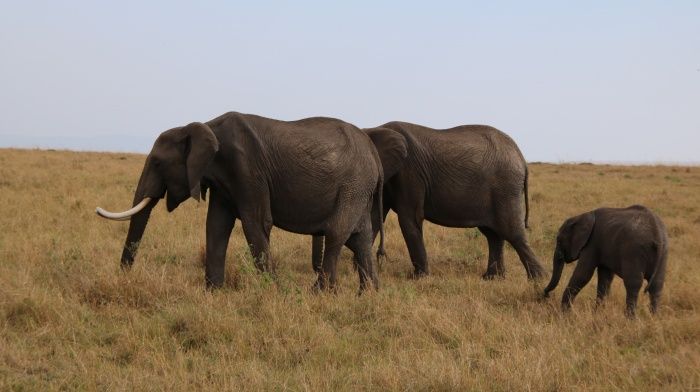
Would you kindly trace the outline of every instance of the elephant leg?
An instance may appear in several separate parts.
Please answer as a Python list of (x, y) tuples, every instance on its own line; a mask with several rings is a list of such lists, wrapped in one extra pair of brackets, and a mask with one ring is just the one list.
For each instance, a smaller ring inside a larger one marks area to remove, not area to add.
[(519, 233), (514, 237), (508, 240), (508, 241), (516, 251), (526, 271), (528, 279), (537, 279), (545, 277), (546, 274), (544, 269), (539, 261), (530, 247), (523, 229), (523, 233)]
[(354, 263), (360, 274), (361, 290), (365, 288), (368, 278), (375, 279), (372, 259), (367, 257), (371, 252), (372, 228), (371, 211), (372, 199), (364, 200), (345, 189), (341, 189), (340, 195), (344, 195), (338, 201), (335, 207), (335, 213), (326, 221), (325, 236), (325, 246), (321, 268), (315, 287), (320, 290), (335, 290), (337, 279), (337, 264), (342, 246), (347, 244), (354, 253)]
[(658, 310), (658, 305), (660, 300), (661, 292), (663, 288), (663, 282), (658, 282), (653, 285), (650, 284), (649, 288), (650, 302), (650, 310), (652, 314), (656, 314)]
[(312, 264), (314, 272), (319, 273), (321, 270), (323, 258), (324, 240), (324, 236), (318, 235), (314, 235), (312, 238)]
[(569, 310), (576, 296), (585, 285), (589, 282), (593, 275), (596, 265), (588, 260), (579, 260), (579, 261), (566, 288), (563, 293), (561, 305), (564, 311)]
[[(318, 236), (314, 235), (312, 238), (312, 263), (313, 271), (317, 273), (321, 272), (323, 259), (324, 245), (325, 240), (323, 236)], [(350, 245), (347, 242), (346, 245), (353, 253), (353, 268), (357, 271), (357, 266), (358, 258), (356, 250)]]
[(624, 282), (625, 287), (626, 291), (626, 308), (625, 315), (631, 319), (635, 318), (636, 307), (638, 300), (639, 292), (642, 286), (643, 282), (643, 278), (641, 274), (625, 277)]
[(207, 288), (215, 288), (223, 285), (225, 274), (225, 258), (231, 232), (235, 223), (235, 216), (226, 203), (218, 194), (217, 192), (212, 190), (210, 197), (206, 223), (206, 248), (205, 279)]
[(486, 236), (488, 242), (489, 250), (488, 263), (486, 272), (481, 276), (485, 279), (489, 280), (495, 277), (505, 277), (505, 268), (503, 260), (503, 254), (504, 240), (494, 231), (487, 227), (479, 227), (480, 232)]
[(529, 245), (522, 215), (522, 198), (510, 198), (512, 199), (502, 200), (496, 203), (496, 217), (494, 231), (502, 238), (509, 242), (516, 251), (522, 264), (525, 268), (528, 279), (536, 279), (544, 277), (546, 274), (544, 269)]
[(314, 286), (318, 290), (322, 291), (327, 290), (335, 290), (337, 279), (337, 263), (341, 249), (346, 239), (342, 237), (334, 232), (327, 232), (325, 236), (325, 247), (322, 259), (321, 268), (318, 274), (318, 279)]
[(351, 236), (345, 244), (345, 245), (353, 254), (352, 260), (353, 262), (353, 270), (358, 271), (359, 266), (361, 249), (356, 241), (352, 241), (350, 240), (354, 237)]
[(598, 306), (602, 303), (609, 293), (611, 284), (614, 277), (613, 272), (609, 269), (603, 266), (599, 266), (597, 270), (598, 281), (597, 284), (597, 295), (596, 302)]
[[(313, 270), (317, 273), (321, 271), (322, 263), (323, 259), (324, 245), (324, 236), (320, 236), (314, 235), (312, 238), (312, 264)], [(353, 253), (353, 265), (356, 270), (358, 260), (357, 251), (355, 247), (350, 243), (345, 244)], [(373, 238), (375, 238), (378, 231), (374, 232)]]
[(360, 293), (366, 289), (371, 284), (375, 290), (379, 288), (378, 279), (374, 265), (374, 261), (372, 253), (372, 229), (368, 221), (360, 232), (352, 234), (349, 238), (346, 244), (354, 253), (354, 263), (359, 274), (360, 286)]
[(269, 238), (272, 225), (270, 220), (257, 219), (253, 217), (248, 217), (248, 219), (242, 218), (243, 231), (256, 267), (260, 271), (270, 271), (269, 258)]
[(423, 234), (422, 230), (423, 220), (423, 216), (410, 216), (407, 214), (399, 213), (399, 222), (400, 228), (409, 251), (412, 263), (414, 267), (414, 277), (420, 277), (429, 274), (427, 256), (423, 239)]

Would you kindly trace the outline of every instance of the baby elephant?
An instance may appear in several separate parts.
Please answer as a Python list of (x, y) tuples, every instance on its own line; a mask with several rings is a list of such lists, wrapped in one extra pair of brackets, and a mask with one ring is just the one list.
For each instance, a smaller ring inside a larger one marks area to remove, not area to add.
[(634, 318), (638, 295), (644, 279), (648, 282), (645, 292), (649, 292), (650, 296), (652, 313), (656, 313), (665, 275), (667, 255), (667, 236), (665, 227), (659, 217), (643, 206), (635, 205), (625, 208), (601, 208), (567, 219), (559, 229), (553, 261), (554, 269), (550, 282), (544, 291), (545, 297), (557, 286), (565, 263), (580, 260), (574, 271), (562, 298), (562, 310), (568, 310), (576, 295), (590, 280), (596, 267), (598, 272), (597, 303), (601, 302), (608, 293), (615, 273), (623, 279), (626, 290), (626, 316)]

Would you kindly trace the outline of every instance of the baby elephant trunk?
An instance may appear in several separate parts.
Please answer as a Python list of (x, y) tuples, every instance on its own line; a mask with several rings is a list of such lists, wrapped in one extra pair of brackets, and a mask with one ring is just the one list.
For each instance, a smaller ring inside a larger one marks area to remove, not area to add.
[(548, 298), (549, 292), (555, 289), (559, 282), (563, 269), (565, 263), (564, 263), (563, 259), (555, 256), (553, 262), (553, 271), (551, 279), (547, 286), (544, 290), (544, 296)]

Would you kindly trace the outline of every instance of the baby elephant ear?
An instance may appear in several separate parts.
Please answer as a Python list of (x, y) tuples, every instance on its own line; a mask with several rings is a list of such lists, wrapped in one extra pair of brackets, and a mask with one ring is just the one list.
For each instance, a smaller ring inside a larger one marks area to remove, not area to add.
[(384, 181), (386, 182), (397, 173), (402, 167), (407, 157), (407, 142), (403, 135), (393, 130), (386, 128), (379, 127), (377, 128), (364, 129), (374, 144), (380, 158), (384, 174)]
[(186, 147), (186, 162), (188, 183), (192, 198), (198, 201), (200, 200), (201, 186), (201, 179), (207, 166), (210, 164), (219, 148), (218, 141), (211, 129), (206, 124), (195, 122), (186, 126), (183, 130), (185, 132), (187, 140)]
[(582, 250), (585, 246), (589, 239), (595, 224), (595, 216), (594, 212), (588, 212), (573, 218), (572, 219), (572, 223), (570, 227), (571, 233), (571, 256), (578, 258)]

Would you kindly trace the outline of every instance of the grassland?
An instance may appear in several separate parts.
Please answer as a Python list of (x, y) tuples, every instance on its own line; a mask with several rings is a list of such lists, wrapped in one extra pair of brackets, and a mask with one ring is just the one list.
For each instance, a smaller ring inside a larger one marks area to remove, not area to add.
[(607, 304), (594, 309), (595, 279), (581, 292), (571, 314), (562, 315), (557, 303), (572, 267), (568, 266), (553, 299), (540, 300), (541, 287), (529, 283), (513, 249), (506, 248), (506, 280), (481, 281), (487, 254), (486, 239), (474, 229), (449, 229), (427, 224), (425, 234), (433, 275), (416, 281), (407, 279), (410, 262), (393, 213), (387, 222), (389, 260), (382, 266), (380, 291), (356, 297), (357, 279), (346, 251), (342, 255), (339, 294), (311, 294), (310, 237), (273, 230), (271, 243), (278, 273), (274, 278), (256, 273), (251, 265), (238, 223), (228, 252), (226, 288), (213, 293), (204, 291), (202, 261), (206, 204), (189, 201), (169, 215), (161, 205), (154, 212), (133, 270), (124, 274), (117, 266), (128, 223), (102, 220), (93, 213), (96, 205), (117, 210), (128, 206), (144, 160), (140, 155), (2, 149), (0, 155), (0, 390), (108, 389), (113, 390), (189, 390), (213, 387), (231, 390), (663, 390), (700, 389), (700, 168), (531, 164), (531, 245), (549, 271), (555, 232), (564, 218), (600, 206), (626, 206), (637, 202), (649, 206), (665, 220), (671, 240), (668, 275), (659, 317), (650, 316), (643, 296), (637, 321), (628, 321), (623, 314), (624, 287), (616, 278)]

